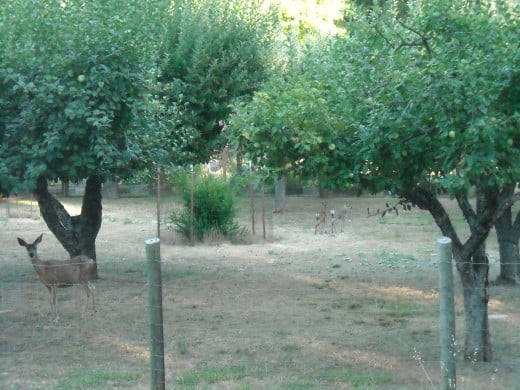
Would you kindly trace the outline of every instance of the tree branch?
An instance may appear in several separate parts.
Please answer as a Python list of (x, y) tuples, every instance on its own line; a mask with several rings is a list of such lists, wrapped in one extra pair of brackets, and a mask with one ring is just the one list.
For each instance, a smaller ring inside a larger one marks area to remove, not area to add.
[[(495, 222), (502, 214), (505, 210), (513, 206), (513, 204), (520, 200), (520, 192), (516, 192), (518, 193), (513, 193), (510, 195), (502, 198), (498, 205), (494, 218)], [(514, 224), (520, 226), (519, 213), (516, 218)]]
[(468, 223), (470, 227), (471, 228), (476, 222), (476, 214), (468, 199), (468, 198), (466, 193), (461, 195), (457, 195), (456, 198), (458, 204), (462, 212), (464, 217)]
[(497, 212), (500, 197), (499, 192), (492, 188), (477, 188), (477, 195), (476, 216), (468, 220), (470, 227), (471, 234), (467, 241), (464, 244), (463, 250), (460, 255), (463, 261), (469, 261), (481, 246), (487, 237), (497, 217)]
[(398, 18), (396, 18), (397, 23), (398, 23), (405, 29), (412, 32), (413, 33), (420, 37), (420, 40), (411, 42), (411, 43), (402, 42), (396, 49), (396, 51), (405, 46), (424, 46), (428, 54), (428, 58), (432, 59), (432, 51), (430, 46), (428, 42), (431, 38), (428, 37), (421, 33), (415, 29), (405, 24)]
[(462, 250), (462, 244), (448, 214), (443, 206), (438, 199), (434, 191), (428, 190), (417, 185), (415, 188), (401, 194), (405, 198), (422, 209), (429, 211), (443, 235), (449, 237), (452, 241), (452, 248), (454, 253), (460, 253)]
[(395, 48), (395, 46), (380, 30), (377, 25), (378, 24), (374, 24), (374, 28), (377, 33), (382, 37), (384, 41), (386, 41), (389, 46), (393, 49)]
[(37, 186), (34, 192), (35, 198), (37, 199), (41, 214), (46, 224), (51, 231), (62, 245), (69, 253), (73, 253), (77, 245), (77, 241), (75, 241), (71, 235), (73, 223), (74, 225), (73, 219), (64, 207), (53, 195), (49, 193), (47, 180), (43, 177), (38, 177)]

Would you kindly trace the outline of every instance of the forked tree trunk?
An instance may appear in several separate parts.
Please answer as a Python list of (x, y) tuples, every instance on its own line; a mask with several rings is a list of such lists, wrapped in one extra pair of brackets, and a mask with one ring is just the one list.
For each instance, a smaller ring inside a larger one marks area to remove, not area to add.
[(495, 228), (498, 240), (500, 260), (500, 273), (497, 279), (496, 283), (514, 285), (518, 283), (518, 279), (520, 270), (520, 254), (519, 249), (520, 227), (520, 220), (518, 216), (513, 224), (511, 207), (509, 206), (495, 223)]
[(101, 225), (102, 219), (101, 191), (102, 181), (98, 176), (90, 176), (87, 180), (82, 205), (81, 214), (76, 216), (70, 216), (64, 207), (48, 190), (47, 180), (44, 178), (39, 178), (34, 194), (38, 202), (41, 214), (48, 227), (71, 257), (82, 254), (92, 258), (95, 262), (91, 277), (96, 280), (98, 277), (95, 241)]
[(464, 268), (460, 270), (464, 299), (464, 310), (465, 318), (464, 322), (465, 330), (464, 359), (468, 361), (481, 361), (488, 362), (492, 360), (492, 352), (488, 316), (488, 306), (489, 298), (488, 285), (489, 263), (484, 251), (484, 246), (474, 256), (472, 260), (464, 264)]
[(489, 263), (485, 253), (485, 242), (492, 225), (492, 217), (497, 209), (497, 193), (493, 191), (482, 191), (477, 194), (477, 213), (472, 207), (467, 197), (462, 195), (457, 198), (457, 202), (470, 226), (471, 235), (464, 245), (460, 240), (447, 212), (434, 191), (417, 187), (411, 192), (406, 194), (406, 198), (420, 207), (429, 211), (444, 235), (450, 238), (453, 244), (452, 250), (458, 271), (461, 277), (464, 299), (465, 330), (464, 355), (465, 360), (483, 362), (489, 362), (492, 358), (492, 352), (488, 316), (488, 303), (489, 299), (488, 288)]

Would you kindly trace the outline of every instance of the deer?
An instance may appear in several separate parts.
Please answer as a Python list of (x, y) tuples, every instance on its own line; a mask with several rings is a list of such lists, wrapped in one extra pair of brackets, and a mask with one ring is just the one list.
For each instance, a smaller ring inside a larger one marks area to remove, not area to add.
[(323, 228), (326, 224), (327, 214), (327, 205), (326, 203), (322, 203), (324, 207), (324, 209), (316, 212), (315, 215), (315, 229), (314, 233), (316, 236), (318, 229), (319, 227), (320, 229), (320, 233), (323, 234)]
[(338, 211), (335, 210), (335, 208), (331, 208), (330, 210), (331, 226), (331, 233), (335, 233), (335, 226), (336, 222), (340, 221), (341, 223), (341, 232), (343, 232), (346, 218), (348, 211), (352, 209), (352, 206), (348, 205), (349, 204), (344, 204), (343, 208)]
[(64, 288), (79, 284), (83, 286), (87, 296), (86, 306), (84, 312), (88, 310), (90, 297), (92, 301), (92, 309), (94, 314), (96, 312), (94, 291), (95, 293), (95, 287), (90, 281), (90, 274), (94, 264), (93, 260), (84, 255), (75, 256), (68, 260), (41, 260), (37, 252), (37, 245), (42, 242), (43, 232), (31, 245), (21, 238), (17, 238), (19, 244), (26, 248), (32, 264), (40, 280), (49, 291), (50, 297), (51, 310), (54, 321), (58, 323), (57, 300), (57, 288)]

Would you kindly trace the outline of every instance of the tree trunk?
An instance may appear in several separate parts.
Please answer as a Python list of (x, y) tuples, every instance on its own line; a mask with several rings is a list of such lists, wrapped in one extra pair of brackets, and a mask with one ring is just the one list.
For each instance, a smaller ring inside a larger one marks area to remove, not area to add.
[(62, 196), (67, 197), (71, 196), (70, 195), (70, 181), (66, 180), (65, 180), (61, 182), (61, 186), (62, 188), (61, 192)]
[(110, 199), (119, 199), (120, 197), (118, 179), (117, 177), (112, 177), (114, 178), (107, 179), (104, 184), (102, 189), (104, 197)]
[(91, 275), (92, 279), (97, 279), (98, 277), (95, 241), (101, 225), (102, 219), (101, 191), (102, 181), (98, 176), (90, 176), (87, 180), (83, 200), (81, 214), (77, 216), (70, 216), (61, 203), (53, 196), (49, 193), (46, 179), (42, 177), (39, 178), (36, 189), (34, 193), (39, 205), (41, 214), (48, 227), (65, 249), (71, 257), (83, 254), (96, 261)]
[(242, 164), (243, 164), (243, 153), (242, 148), (243, 147), (239, 146), (237, 151), (236, 160), (236, 165), (237, 173), (239, 176), (243, 176), (245, 172), (244, 172)]
[(485, 241), (492, 226), (493, 216), (498, 208), (497, 191), (481, 191), (477, 193), (476, 213), (466, 195), (458, 195), (457, 201), (470, 227), (471, 235), (464, 244), (460, 240), (447, 212), (434, 191), (417, 187), (412, 192), (406, 193), (406, 198), (420, 207), (429, 211), (444, 235), (452, 240), (452, 249), (457, 268), (462, 282), (464, 301), (465, 327), (464, 360), (489, 362), (492, 358), (491, 342), (488, 319), (488, 303), (489, 299), (488, 288), (489, 261), (485, 254)]
[(520, 254), (519, 250), (520, 226), (518, 219), (513, 224), (511, 206), (503, 212), (503, 214), (497, 220), (495, 224), (495, 229), (497, 236), (499, 246), (500, 264), (500, 273), (495, 283), (513, 285), (517, 284), (520, 270)]
[(488, 304), (489, 298), (488, 285), (489, 263), (485, 252), (484, 243), (470, 261), (462, 263), (463, 267), (460, 271), (464, 296), (465, 332), (464, 355), (464, 360), (477, 362), (481, 361), (488, 362), (492, 360), (492, 352), (488, 316)]
[(326, 188), (320, 187), (319, 190), (319, 198), (322, 199), (330, 198), (331, 196), (331, 190), (330, 190)]
[(286, 198), (286, 174), (282, 174), (278, 179), (275, 185), (275, 208), (274, 212), (276, 213), (280, 213), (284, 211), (285, 204)]
[(220, 162), (222, 169), (222, 176), (223, 180), (227, 181), (227, 166), (229, 159), (229, 148), (227, 145), (222, 151), (220, 157)]

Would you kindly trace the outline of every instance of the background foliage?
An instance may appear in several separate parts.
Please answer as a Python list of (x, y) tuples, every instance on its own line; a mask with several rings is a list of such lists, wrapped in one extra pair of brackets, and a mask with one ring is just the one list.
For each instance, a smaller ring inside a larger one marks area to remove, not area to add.
[(165, 37), (160, 68), (160, 102), (166, 107), (173, 105), (178, 106), (178, 121), (169, 130), (169, 137), (182, 146), (182, 153), (170, 156), (179, 163), (193, 163), (199, 161), (206, 161), (223, 141), (219, 136), (223, 127), (221, 121), (225, 121), (231, 112), (229, 105), (235, 101), (247, 99), (269, 75), (272, 58), (272, 49), (276, 39), (277, 16), (258, 1), (240, 1), (206, 0), (192, 1), (178, 0), (173, 2), (172, 8)]

